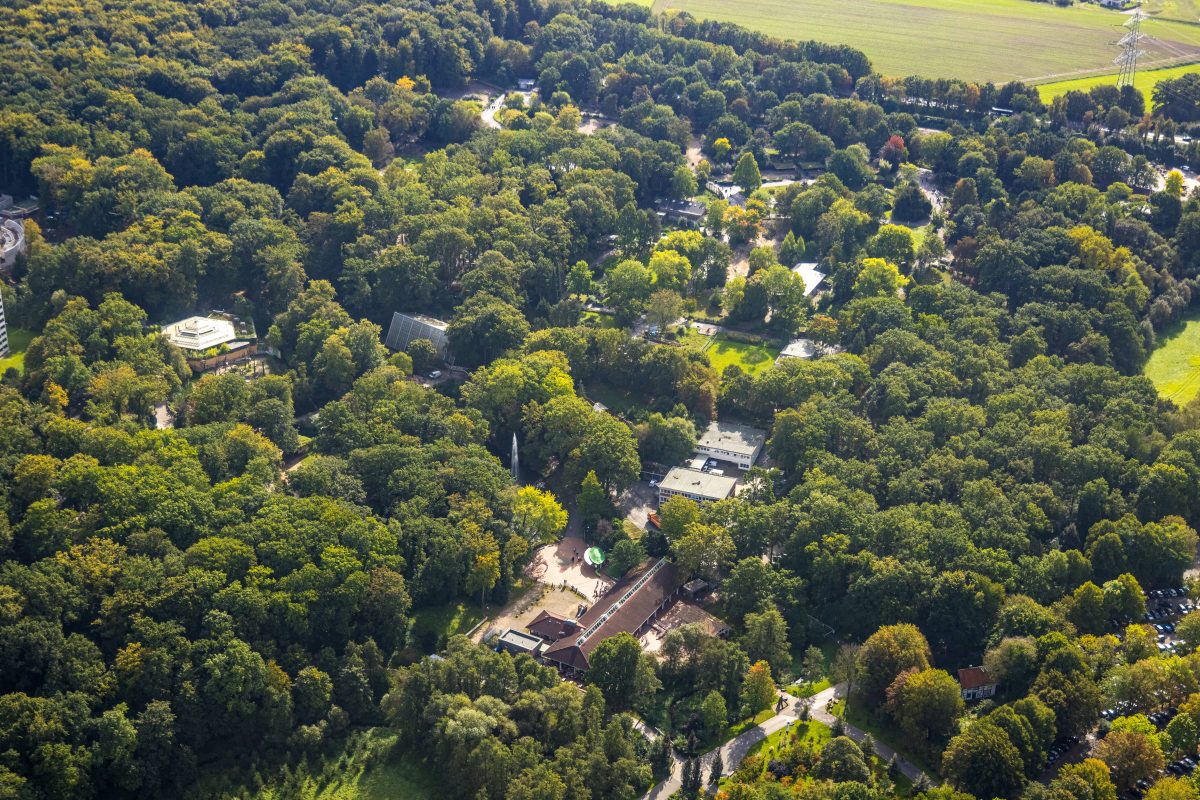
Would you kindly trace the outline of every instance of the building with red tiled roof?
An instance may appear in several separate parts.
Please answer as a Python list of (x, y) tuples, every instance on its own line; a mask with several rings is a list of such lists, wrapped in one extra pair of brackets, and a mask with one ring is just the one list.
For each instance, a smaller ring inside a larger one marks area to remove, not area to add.
[(961, 695), (965, 701), (979, 700), (992, 697), (996, 694), (997, 682), (994, 677), (981, 666), (975, 666), (958, 670), (958, 678), (961, 689)]
[(542, 660), (559, 668), (560, 672), (571, 675), (583, 673), (588, 669), (590, 655), (601, 641), (624, 631), (639, 637), (674, 601), (679, 591), (680, 581), (676, 567), (664, 558), (652, 563), (647, 562), (626, 576), (577, 620), (566, 620), (543, 611), (527, 627), (530, 632), (549, 640), (555, 632), (554, 642), (542, 652)]

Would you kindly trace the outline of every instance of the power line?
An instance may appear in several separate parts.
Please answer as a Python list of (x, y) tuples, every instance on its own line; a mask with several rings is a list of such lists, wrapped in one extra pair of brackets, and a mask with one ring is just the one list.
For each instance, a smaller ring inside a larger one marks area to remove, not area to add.
[(1117, 82), (1118, 89), (1128, 86), (1133, 87), (1136, 75), (1138, 58), (1147, 54), (1141, 48), (1142, 43), (1150, 37), (1141, 32), (1141, 24), (1145, 17), (1138, 8), (1124, 25), (1129, 31), (1116, 43), (1121, 47), (1122, 53), (1112, 62), (1120, 66), (1120, 71)]

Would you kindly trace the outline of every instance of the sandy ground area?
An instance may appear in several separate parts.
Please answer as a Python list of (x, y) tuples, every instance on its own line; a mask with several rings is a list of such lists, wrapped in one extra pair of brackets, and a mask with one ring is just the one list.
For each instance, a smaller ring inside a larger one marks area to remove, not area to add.
[(471, 638), (477, 642), (485, 640), (493, 635), (500, 635), (510, 628), (524, 631), (526, 626), (543, 610), (564, 617), (574, 617), (584, 599), (572, 590), (538, 584), (535, 588), (526, 594), (517, 601), (504, 609), (486, 624), (479, 627)]
[(614, 123), (610, 121), (601, 119), (594, 116), (586, 116), (582, 121), (578, 129), (580, 133), (589, 134), (593, 134), (605, 128), (613, 125)]
[(657, 510), (658, 506), (658, 490), (645, 481), (637, 480), (618, 497), (618, 507), (621, 513), (639, 529), (647, 528), (649, 514)]
[(589, 603), (596, 597), (600, 596), (615, 582), (582, 561), (587, 545), (581, 538), (567, 536), (555, 544), (545, 545), (536, 552), (529, 573), (548, 586), (565, 586), (575, 590)]

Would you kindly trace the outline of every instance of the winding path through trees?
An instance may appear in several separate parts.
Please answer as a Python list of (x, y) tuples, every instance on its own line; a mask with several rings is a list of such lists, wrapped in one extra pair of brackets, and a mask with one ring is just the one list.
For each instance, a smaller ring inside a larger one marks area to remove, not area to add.
[[(789, 700), (789, 705), (776, 715), (725, 743), (720, 749), (725, 775), (731, 774), (754, 745), (790, 724), (799, 720), (800, 707), (806, 703), (782, 692), (778, 695)], [(818, 693), (806, 701), (810, 706), (811, 718), (831, 726), (836, 718), (826, 710), (826, 704), (844, 697), (846, 686), (843, 682)], [(643, 800), (665, 800), (681, 788), (684, 761), (674, 757), (670, 776), (654, 786), (643, 796)], [(918, 767), (897, 754), (888, 746), (880, 742), (875, 742), (876, 753), (887, 762), (895, 755), (900, 769), (906, 777), (915, 782), (924, 774)], [(861, 741), (867, 733), (843, 722), (846, 735), (856, 741)], [(706, 768), (711, 755), (702, 758)], [(704, 768), (703, 777), (707, 782), (709, 772)]]

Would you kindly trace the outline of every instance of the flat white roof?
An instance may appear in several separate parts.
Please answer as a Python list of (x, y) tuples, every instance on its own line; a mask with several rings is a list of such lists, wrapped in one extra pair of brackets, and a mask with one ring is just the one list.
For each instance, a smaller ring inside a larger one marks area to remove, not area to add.
[(755, 427), (716, 421), (709, 424), (697, 442), (697, 448), (715, 449), (750, 457), (762, 446), (766, 438), (766, 431)]
[(233, 322), (226, 320), (194, 316), (163, 327), (163, 332), (171, 342), (182, 349), (196, 351), (201, 351), (233, 341), (237, 337)]
[(792, 271), (800, 277), (804, 283), (806, 296), (811, 296), (817, 289), (826, 276), (825, 274), (817, 270), (817, 263), (802, 263), (793, 267)]
[(779, 358), (797, 358), (806, 359), (815, 357), (817, 354), (817, 349), (815, 343), (808, 339), (804, 338), (798, 338), (791, 341), (780, 353)]
[(545, 642), (541, 638), (513, 629), (508, 629), (500, 638), (501, 642), (511, 643), (518, 646), (532, 651)]
[(660, 483), (660, 491), (683, 493), (713, 500), (725, 499), (732, 496), (736, 481), (733, 477), (721, 476), (681, 467), (673, 467)]

